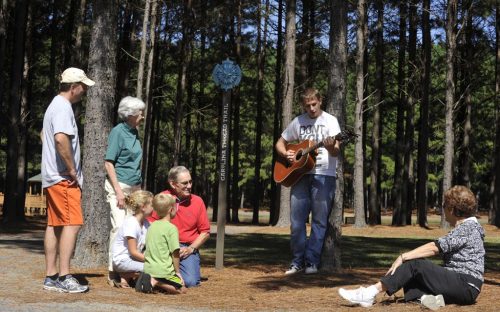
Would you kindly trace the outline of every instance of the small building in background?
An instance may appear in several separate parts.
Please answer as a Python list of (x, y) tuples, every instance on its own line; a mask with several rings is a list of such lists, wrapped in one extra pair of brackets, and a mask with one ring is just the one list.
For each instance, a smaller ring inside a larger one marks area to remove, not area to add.
[(28, 179), (28, 192), (26, 193), (25, 208), (25, 216), (46, 216), (46, 200), (44, 191), (42, 188), (42, 178), (40, 173)]

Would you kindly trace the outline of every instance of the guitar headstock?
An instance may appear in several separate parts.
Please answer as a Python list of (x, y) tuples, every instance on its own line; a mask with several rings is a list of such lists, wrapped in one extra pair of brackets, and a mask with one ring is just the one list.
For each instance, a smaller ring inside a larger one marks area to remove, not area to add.
[(342, 143), (349, 143), (358, 136), (358, 135), (353, 132), (353, 131), (349, 129), (345, 129), (335, 136), (336, 141), (337, 140), (342, 141)]

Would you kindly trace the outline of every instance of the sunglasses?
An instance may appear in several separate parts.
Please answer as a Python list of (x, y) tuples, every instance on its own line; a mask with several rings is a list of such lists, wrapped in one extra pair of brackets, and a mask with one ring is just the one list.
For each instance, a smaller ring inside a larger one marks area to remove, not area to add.
[(188, 180), (190, 181), (178, 182), (179, 181), (175, 182), (178, 183), (184, 186), (186, 186), (190, 184), (192, 184), (192, 180)]

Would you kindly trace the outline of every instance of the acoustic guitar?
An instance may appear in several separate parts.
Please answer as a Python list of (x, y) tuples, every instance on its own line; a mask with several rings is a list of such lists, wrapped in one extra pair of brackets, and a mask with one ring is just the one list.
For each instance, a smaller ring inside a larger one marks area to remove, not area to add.
[[(310, 140), (305, 140), (296, 144), (287, 144), (286, 149), (295, 151), (295, 162), (291, 163), (284, 157), (278, 155), (274, 168), (273, 177), (275, 182), (287, 187), (294, 185), (302, 176), (314, 168), (316, 163), (317, 149), (324, 146), (324, 140), (318, 143)], [(344, 130), (332, 138), (339, 140), (345, 143), (358, 136), (349, 130)]]

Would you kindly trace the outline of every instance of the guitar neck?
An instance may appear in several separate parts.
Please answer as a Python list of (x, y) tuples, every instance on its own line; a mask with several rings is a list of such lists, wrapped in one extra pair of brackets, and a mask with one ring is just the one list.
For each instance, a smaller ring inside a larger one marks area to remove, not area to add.
[[(306, 149), (304, 149), (303, 154), (306, 154), (311, 152), (323, 146), (324, 146), (324, 141), (327, 139), (324, 139), (324, 140)], [(332, 139), (337, 140), (341, 139), (342, 141), (342, 133), (339, 134), (335, 136), (329, 137), (327, 138), (334, 138)]]
[(311, 152), (323, 146), (324, 146), (324, 141), (322, 141), (318, 143), (310, 147), (309, 147), (303, 151), (303, 154), (306, 154)]

